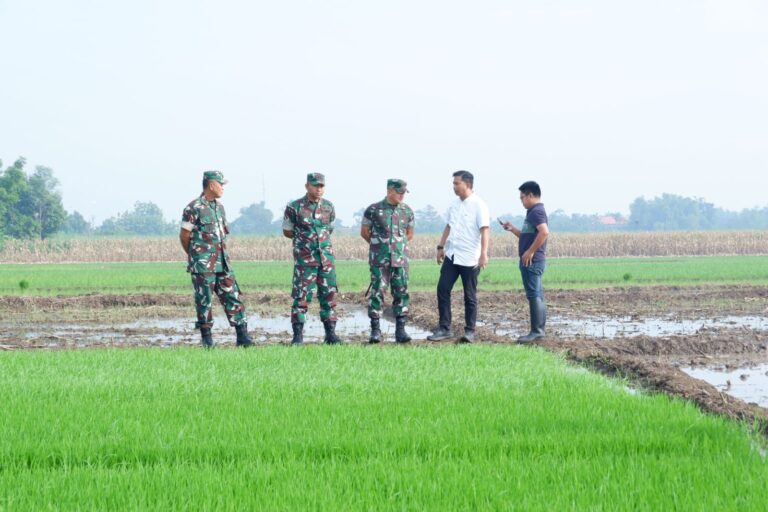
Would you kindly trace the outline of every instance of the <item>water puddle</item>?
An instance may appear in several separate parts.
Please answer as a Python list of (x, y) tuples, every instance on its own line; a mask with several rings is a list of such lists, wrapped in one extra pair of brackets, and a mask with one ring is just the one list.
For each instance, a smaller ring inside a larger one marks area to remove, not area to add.
[[(360, 337), (368, 337), (370, 330), (370, 320), (365, 309), (352, 309), (348, 308), (338, 316), (336, 331), (341, 335)], [(249, 326), (253, 326), (275, 335), (292, 333), (292, 328), (289, 316), (279, 317), (261, 317), (253, 314), (249, 319)], [(319, 341), (324, 337), (324, 326), (318, 316), (313, 315), (308, 317), (304, 327), (305, 340), (311, 340), (315, 339)], [(381, 318), (380, 325), (382, 332), (387, 340), (394, 340), (395, 323), (385, 318)], [(415, 340), (423, 340), (432, 333), (422, 330), (413, 325), (408, 325), (407, 330), (410, 336)]]
[[(256, 338), (260, 341), (266, 341), (272, 336), (278, 336), (288, 340), (292, 335), (292, 327), (289, 315), (275, 316), (262, 316), (258, 314), (249, 314), (248, 319), (249, 331), (257, 332)], [(358, 338), (368, 336), (370, 328), (370, 321), (366, 309), (352, 306), (347, 306), (338, 310), (338, 319), (336, 329), (338, 335)], [(153, 320), (123, 324), (117, 327), (124, 329), (159, 329), (186, 332), (194, 329), (194, 320), (189, 318), (179, 319), (171, 319)], [(324, 326), (318, 315), (310, 313), (304, 327), (304, 335), (305, 341), (322, 341), (324, 334)], [(380, 325), (382, 332), (389, 341), (394, 339), (395, 323), (385, 318), (381, 318)], [(225, 317), (217, 316), (214, 320), (213, 334), (232, 331)], [(409, 324), (407, 330), (414, 340), (424, 340), (431, 332), (423, 330)]]
[[(21, 332), (13, 333), (11, 328), (10, 337), (37, 341), (37, 345), (52, 347), (77, 347), (106, 344), (169, 346), (199, 343), (199, 333), (194, 327), (195, 319), (187, 318), (151, 319), (114, 325), (87, 325), (65, 324), (42, 325), (33, 331), (16, 327)], [(262, 342), (279, 340), (288, 342), (293, 334), (289, 315), (277, 316), (262, 316), (252, 313), (248, 318), (249, 331), (256, 341)], [(364, 307), (347, 306), (338, 309), (337, 334), (352, 341), (367, 340), (370, 330), (370, 320)], [(212, 330), (216, 343), (234, 344), (234, 331), (224, 316), (215, 316)], [(325, 336), (324, 327), (318, 315), (310, 314), (304, 328), (304, 337), (306, 342), (321, 342)], [(394, 341), (395, 322), (382, 317), (380, 325), (386, 341)], [(423, 340), (432, 333), (409, 323), (407, 330), (414, 340)]]
[[(618, 317), (604, 317), (572, 318), (553, 316), (548, 321), (548, 331), (561, 336), (579, 336), (603, 338), (624, 338), (640, 336), (661, 337), (676, 335), (694, 335), (704, 330), (725, 328), (734, 329), (746, 329), (758, 331), (768, 331), (768, 318), (752, 316), (729, 316), (718, 318), (689, 320), (669, 318), (650, 318), (638, 319), (630, 316)], [(511, 322), (497, 324), (496, 333), (502, 335), (518, 335), (528, 326), (521, 323), (516, 329)]]
[(183, 344), (191, 344), (193, 339), (192, 335), (181, 332), (174, 332), (166, 329), (158, 331), (146, 332), (136, 332), (130, 329), (124, 329), (120, 326), (78, 326), (74, 325), (65, 327), (55, 326), (42, 326), (41, 330), (16, 333), (8, 333), (3, 337), (24, 339), (37, 346), (52, 348), (68, 347), (81, 348), (97, 345), (122, 345), (143, 346), (147, 345), (168, 347)]
[[(367, 336), (370, 331), (370, 321), (366, 309), (354, 307), (348, 307), (337, 312), (338, 319), (336, 329), (337, 334), (350, 336)], [(269, 335), (280, 335), (284, 337), (292, 337), (292, 327), (289, 315), (275, 316), (263, 316), (251, 313), (248, 317), (249, 330), (262, 331)], [(183, 319), (161, 319), (130, 323), (117, 326), (122, 329), (160, 329), (182, 331), (194, 330), (195, 321), (187, 318)], [(314, 339), (321, 340), (324, 336), (324, 326), (318, 315), (308, 314), (308, 318), (304, 328), (305, 341)], [(394, 339), (395, 323), (383, 317), (380, 321), (381, 332), (388, 338)], [(409, 323), (407, 330), (410, 336), (415, 340), (424, 340), (432, 332), (423, 330)], [(233, 330), (225, 317), (214, 317), (214, 323), (213, 332), (219, 331), (224, 332)]]
[(720, 391), (749, 403), (755, 403), (763, 407), (768, 407), (768, 363), (748, 368), (731, 369), (719, 368), (679, 368), (690, 376), (704, 381), (712, 385)]

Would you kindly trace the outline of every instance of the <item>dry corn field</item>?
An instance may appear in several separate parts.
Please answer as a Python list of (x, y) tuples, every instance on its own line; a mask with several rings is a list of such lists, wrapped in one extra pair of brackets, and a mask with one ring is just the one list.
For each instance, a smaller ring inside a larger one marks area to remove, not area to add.
[[(641, 233), (551, 234), (547, 253), (551, 257), (612, 257), (718, 255), (768, 255), (768, 231), (751, 231), (747, 232), (673, 232)], [(36, 241), (5, 240), (0, 255), (0, 263), (130, 262), (183, 261), (184, 255), (175, 236), (158, 238), (144, 238), (104, 239), (100, 238)], [(229, 243), (232, 257), (237, 260), (292, 260), (290, 240), (277, 236), (253, 237), (240, 237), (232, 236)], [(338, 259), (362, 260), (367, 258), (367, 245), (360, 237), (349, 235), (337, 235), (333, 242)], [(502, 233), (491, 236), (491, 258), (517, 257), (517, 242), (513, 235)], [(418, 235), (411, 244), (411, 258), (416, 259), (432, 259), (439, 235)]]

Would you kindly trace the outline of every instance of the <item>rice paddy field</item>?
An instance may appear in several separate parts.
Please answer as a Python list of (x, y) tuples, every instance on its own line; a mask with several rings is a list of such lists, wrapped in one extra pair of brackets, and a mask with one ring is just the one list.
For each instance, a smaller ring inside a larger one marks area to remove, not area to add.
[[(718, 284), (768, 284), (768, 256), (724, 256), (696, 257), (666, 258), (555, 258), (548, 260), (546, 284), (549, 288), (570, 289), (623, 286)], [(188, 293), (191, 284), (183, 262), (155, 262), (147, 263), (6, 264), (0, 265), (0, 294), (65, 295), (96, 293)], [(234, 261), (233, 265), (241, 288), (247, 292), (270, 291), (289, 291), (293, 270), (292, 261)], [(480, 275), (480, 284), (484, 289), (501, 290), (522, 288), (516, 259), (492, 259), (488, 267)], [(370, 280), (367, 262), (342, 260), (337, 263), (338, 284), (342, 292), (365, 291)], [(439, 266), (433, 261), (421, 260), (411, 262), (410, 286), (413, 291), (433, 290), (439, 276)]]
[[(685, 364), (759, 368), (768, 356), (768, 333), (761, 320), (768, 312), (768, 240), (764, 235), (722, 238), (705, 235), (667, 240), (611, 236), (562, 239), (551, 246), (571, 257), (550, 258), (544, 281), (554, 325), (546, 342), (534, 347), (514, 345), (514, 335), (528, 322), (517, 263), (500, 242), (480, 280), (479, 339), (471, 345), (430, 343), (419, 337), (409, 346), (368, 346), (351, 313), (363, 310), (369, 278), (367, 263), (357, 258), (357, 239), (337, 245), (339, 286), (349, 330), (346, 345), (290, 347), (275, 320), (287, 322), (292, 265), (283, 240), (236, 240), (232, 260), (253, 317), (252, 332), (264, 338), (256, 349), (240, 350), (231, 345), (231, 328), (214, 328), (219, 348), (203, 351), (192, 328), (191, 283), (175, 239), (158, 240), (158, 251), (146, 251), (147, 240), (25, 242), (4, 245), (0, 267), (0, 510), (438, 510), (764, 510), (768, 497), (768, 410), (680, 372)], [(434, 292), (440, 268), (430, 259), (435, 239), (422, 238), (424, 257), (411, 262), (412, 328), (427, 329), (436, 322)], [(612, 339), (572, 331), (584, 322), (608, 325), (614, 321), (636, 325), (642, 336), (622, 331)], [(716, 319), (723, 321), (685, 333), (682, 326)], [(645, 321), (672, 330), (660, 336), (646, 330)]]
[(255, 350), (108, 350), (0, 353), (0, 510), (165, 510), (184, 509), (215, 510), (763, 510), (768, 499), (768, 471), (763, 444), (741, 424), (705, 414), (687, 402), (632, 391), (622, 380), (610, 380), (569, 365), (562, 358), (540, 349), (490, 346), (380, 350), (373, 347), (318, 347), (299, 349), (272, 347)]

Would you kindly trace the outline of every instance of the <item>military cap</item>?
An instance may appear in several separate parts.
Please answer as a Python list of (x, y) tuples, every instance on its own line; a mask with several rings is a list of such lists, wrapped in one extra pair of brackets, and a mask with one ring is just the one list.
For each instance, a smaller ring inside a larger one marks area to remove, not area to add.
[(223, 185), (229, 182), (224, 178), (224, 174), (220, 171), (212, 170), (204, 172), (203, 179), (211, 181), (216, 181)]
[(325, 185), (325, 176), (321, 173), (314, 172), (312, 173), (308, 173), (307, 178), (307, 184), (314, 185)]
[(387, 184), (387, 188), (391, 188), (395, 189), (395, 191), (399, 193), (403, 193), (408, 192), (407, 186), (407, 182), (403, 180), (399, 179), (388, 179)]

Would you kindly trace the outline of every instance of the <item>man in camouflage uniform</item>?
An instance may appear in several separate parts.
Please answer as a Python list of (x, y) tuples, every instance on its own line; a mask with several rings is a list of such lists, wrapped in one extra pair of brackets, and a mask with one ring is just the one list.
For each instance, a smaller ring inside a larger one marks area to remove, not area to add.
[(203, 347), (212, 348), (214, 344), (210, 333), (213, 325), (212, 302), (213, 294), (217, 295), (224, 309), (230, 324), (236, 328), (236, 346), (247, 347), (252, 346), (253, 342), (247, 331), (245, 308), (239, 297), (240, 293), (230, 261), (226, 245), (226, 237), (229, 232), (224, 207), (218, 200), (223, 194), (223, 185), (227, 183), (220, 171), (206, 171), (203, 175), (203, 192), (199, 197), (189, 203), (184, 210), (182, 217), (180, 236), (181, 245), (188, 256), (188, 266), (187, 271), (191, 273), (197, 314), (196, 327), (200, 329)]
[(325, 176), (320, 173), (308, 173), (305, 186), (307, 193), (302, 197), (288, 203), (285, 210), (283, 222), (283, 236), (293, 239), (294, 272), (292, 294), (293, 302), (291, 316), (293, 332), (292, 344), (298, 345), (303, 343), (303, 326), (305, 322), (308, 305), (316, 288), (321, 310), (320, 315), (325, 328), (325, 344), (339, 344), (342, 340), (334, 333), (337, 319), (335, 312), (337, 291), (335, 261), (331, 241), (335, 211), (333, 204), (322, 197), (325, 190)]
[(395, 340), (399, 343), (407, 343), (412, 339), (405, 330), (408, 315), (409, 297), (408, 291), (409, 251), (408, 243), (414, 236), (414, 214), (411, 208), (403, 202), (408, 183), (399, 179), (388, 179), (387, 184), (387, 195), (383, 200), (372, 204), (366, 208), (362, 220), (361, 235), (369, 244), (369, 263), (371, 276), (370, 297), (368, 305), (368, 313), (371, 320), (371, 328), (370, 343), (379, 343), (382, 339), (380, 323), (384, 295), (388, 287), (391, 287), (394, 314), (396, 318)]

